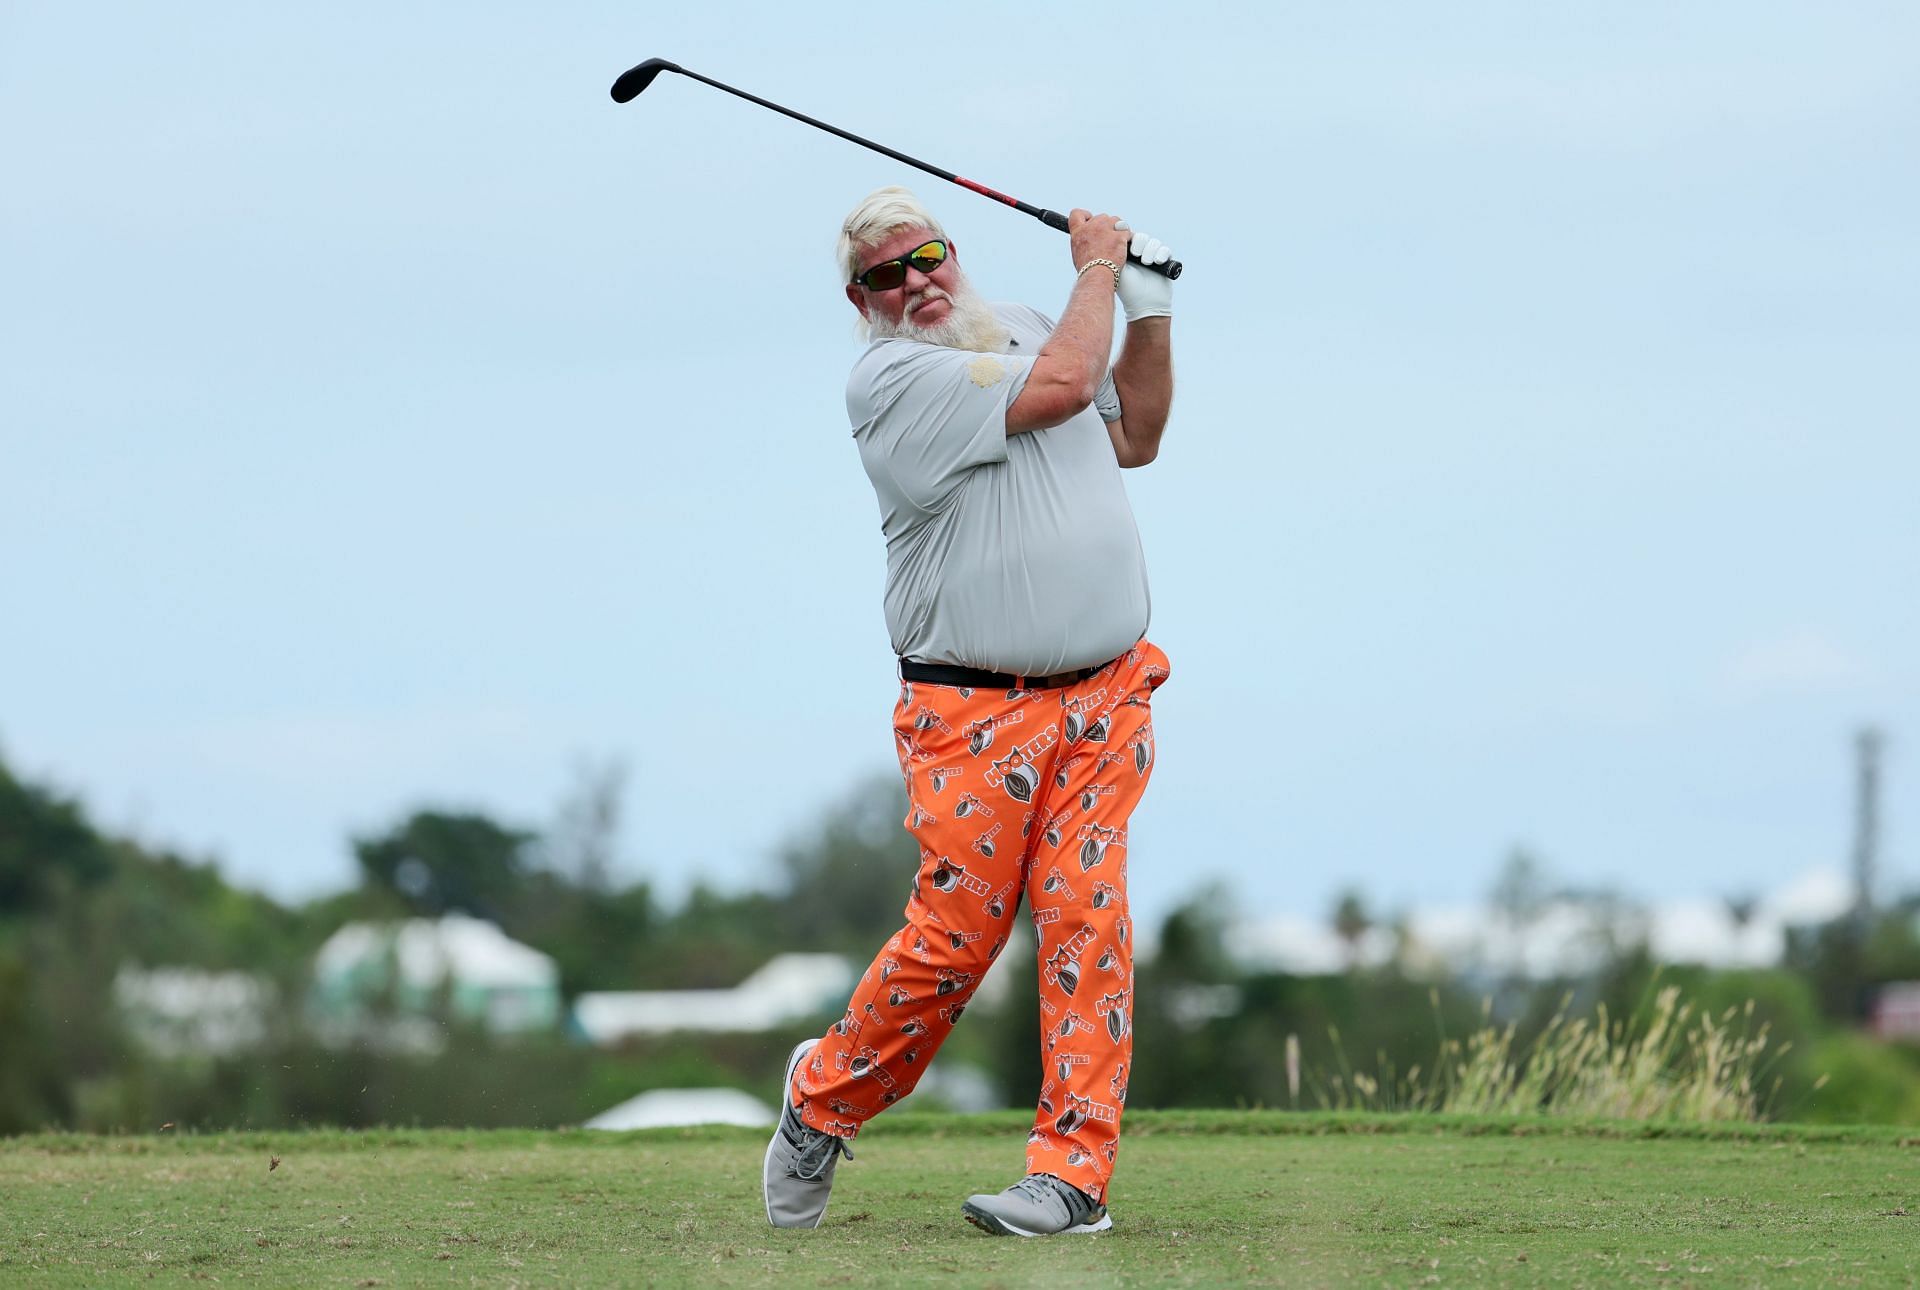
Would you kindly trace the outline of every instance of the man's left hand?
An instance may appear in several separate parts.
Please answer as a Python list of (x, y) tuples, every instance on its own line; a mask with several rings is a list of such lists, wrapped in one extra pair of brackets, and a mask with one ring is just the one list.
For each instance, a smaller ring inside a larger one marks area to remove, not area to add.
[[(1128, 254), (1142, 262), (1137, 264), (1131, 258), (1122, 269), (1118, 284), (1118, 294), (1128, 323), (1144, 318), (1172, 316), (1173, 280), (1142, 266), (1163, 264), (1173, 257), (1169, 246), (1142, 232), (1133, 232)], [(1130, 231), (1124, 220), (1115, 225), (1118, 230)]]

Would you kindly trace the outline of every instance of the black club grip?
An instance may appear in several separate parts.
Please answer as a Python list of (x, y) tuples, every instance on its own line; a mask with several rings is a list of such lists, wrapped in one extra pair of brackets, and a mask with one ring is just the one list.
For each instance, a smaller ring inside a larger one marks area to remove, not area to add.
[[(1183, 272), (1183, 263), (1173, 259), (1160, 264), (1147, 265), (1129, 251), (1128, 261), (1166, 277), (1170, 280), (1177, 280)], [(1063, 232), (1070, 232), (1067, 218), (1057, 212), (1042, 209), (1036, 213), (1036, 217), (1049, 226)]]

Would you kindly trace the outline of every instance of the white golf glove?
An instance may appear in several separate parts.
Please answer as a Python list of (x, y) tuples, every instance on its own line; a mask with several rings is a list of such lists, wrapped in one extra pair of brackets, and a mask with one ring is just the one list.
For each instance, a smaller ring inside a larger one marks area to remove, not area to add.
[[(1173, 281), (1161, 274), (1134, 263), (1131, 258), (1121, 271), (1117, 289), (1127, 322), (1151, 317), (1171, 317)], [(1144, 264), (1159, 265), (1173, 258), (1170, 247), (1143, 232), (1134, 232), (1129, 249), (1130, 257), (1136, 257)], [(1126, 231), (1129, 225), (1123, 220), (1116, 223), (1116, 229)]]

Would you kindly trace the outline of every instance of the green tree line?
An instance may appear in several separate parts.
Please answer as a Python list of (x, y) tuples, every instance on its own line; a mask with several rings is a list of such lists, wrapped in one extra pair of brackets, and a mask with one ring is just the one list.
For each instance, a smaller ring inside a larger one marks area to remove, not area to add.
[[(0, 767), (0, 1131), (321, 1124), (573, 1124), (644, 1088), (727, 1084), (765, 1095), (782, 1054), (829, 1017), (763, 1035), (667, 1035), (600, 1052), (556, 1034), (500, 1040), (443, 1015), (445, 1046), (432, 1054), (318, 1044), (302, 1017), (315, 952), (343, 922), (471, 912), (557, 960), (565, 997), (589, 990), (717, 988), (734, 985), (780, 950), (832, 951), (863, 962), (897, 926), (919, 855), (901, 826), (905, 798), (890, 777), (858, 785), (776, 855), (761, 889), (727, 892), (699, 884), (670, 908), (647, 881), (615, 881), (618, 775), (589, 776), (555, 828), (540, 832), (471, 812), (421, 810), (350, 842), (360, 877), (352, 889), (292, 906), (227, 883), (214, 865), (111, 836), (94, 825), (79, 802)], [(1399, 960), (1315, 976), (1246, 970), (1224, 951), (1231, 894), (1206, 890), (1163, 920), (1152, 959), (1138, 964), (1130, 1105), (1316, 1107), (1332, 1071), (1404, 1071), (1431, 1061), (1439, 1043), (1487, 1022), (1486, 984), (1434, 977)], [(1638, 943), (1618, 945), (1601, 970), (1579, 980), (1502, 983), (1496, 1006), (1525, 1044), (1569, 997), (1627, 1019), (1649, 1006), (1656, 981), (1681, 985), (1702, 1009), (1751, 1008), (1779, 1051), (1769, 1067), (1771, 1115), (1814, 1120), (1920, 1119), (1920, 1053), (1868, 1039), (1850, 1014), (1860, 982), (1920, 976), (1911, 899), (1872, 924), (1808, 929), (1779, 969), (1733, 973), (1657, 967)], [(114, 1008), (113, 980), (127, 964), (247, 972), (268, 983), (278, 1001), (261, 1042), (239, 1053), (164, 1057), (145, 1051)], [(1031, 955), (1013, 951), (1006, 1006), (971, 1010), (942, 1055), (983, 1067), (1014, 1106), (1037, 1092), (1039, 1020)], [(1370, 923), (1359, 893), (1345, 895), (1329, 923), (1354, 944)], [(1505, 897), (1519, 907), (1537, 895), (1538, 874), (1508, 874)]]

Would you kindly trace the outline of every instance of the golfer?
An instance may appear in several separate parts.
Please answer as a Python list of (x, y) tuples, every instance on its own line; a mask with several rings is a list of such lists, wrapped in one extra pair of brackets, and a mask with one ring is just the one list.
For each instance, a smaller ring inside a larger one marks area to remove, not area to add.
[[(863, 200), (843, 222), (837, 251), (846, 292), (870, 340), (846, 387), (853, 437), (878, 499), (887, 551), (885, 614), (902, 681), (893, 726), (920, 863), (902, 928), (877, 953), (838, 1024), (792, 1050), (762, 1178), (768, 1217), (776, 1227), (815, 1227), (823, 1220), (838, 1160), (865, 1122), (912, 1091), (1010, 935), (1023, 894), (1038, 938), (1044, 1079), (1022, 1179), (1003, 1192), (967, 1198), (963, 1215), (992, 1234), (1030, 1236), (1103, 1231), (1131, 1060), (1132, 947), (1127, 880), (1128, 821), (1154, 765), (1150, 696), (1169, 674), (1165, 655), (1145, 639), (1150, 604), (1142, 550), (1120, 472), (1155, 460), (1171, 403), (1170, 279), (1127, 262), (1129, 248), (1148, 264), (1168, 261), (1169, 248), (1112, 217), (1075, 209), (1068, 220), (1074, 279), (1058, 322), (1024, 306), (983, 302), (966, 280), (953, 239), (910, 192), (884, 187)], [(1127, 319), (1120, 358), (1111, 364), (1116, 292)]]

